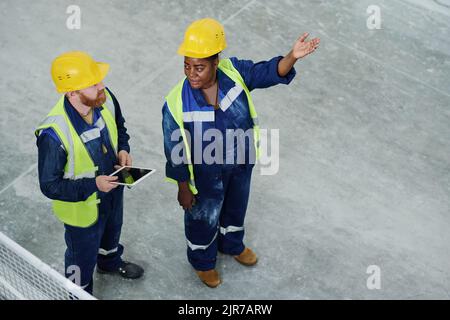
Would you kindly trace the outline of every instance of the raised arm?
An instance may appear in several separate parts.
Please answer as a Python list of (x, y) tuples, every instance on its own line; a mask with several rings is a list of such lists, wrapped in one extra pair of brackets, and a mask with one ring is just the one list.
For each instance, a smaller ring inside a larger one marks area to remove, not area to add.
[(306, 40), (309, 34), (305, 33), (301, 36), (300, 36), (294, 44), (291, 50), (284, 58), (279, 61), (278, 68), (278, 73), (281, 78), (287, 75), (297, 61), (302, 58), (315, 51), (318, 47), (320, 42), (320, 38), (315, 38), (309, 41)]

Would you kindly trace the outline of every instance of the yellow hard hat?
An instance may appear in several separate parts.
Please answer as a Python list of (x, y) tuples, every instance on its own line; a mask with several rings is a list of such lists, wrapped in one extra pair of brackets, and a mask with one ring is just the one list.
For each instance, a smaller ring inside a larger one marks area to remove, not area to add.
[(183, 43), (180, 46), (178, 50), (178, 54), (189, 57), (196, 58), (204, 58), (212, 56), (220, 52), (225, 49), (227, 45), (226, 42), (224, 28), (218, 21), (210, 18), (205, 18), (193, 22), (186, 30)]
[(109, 69), (109, 64), (95, 61), (91, 56), (84, 52), (78, 51), (70, 51), (62, 54), (56, 58), (54, 60), (51, 67), (51, 72), (52, 78), (58, 92), (61, 93), (80, 90), (101, 82), (105, 77)]

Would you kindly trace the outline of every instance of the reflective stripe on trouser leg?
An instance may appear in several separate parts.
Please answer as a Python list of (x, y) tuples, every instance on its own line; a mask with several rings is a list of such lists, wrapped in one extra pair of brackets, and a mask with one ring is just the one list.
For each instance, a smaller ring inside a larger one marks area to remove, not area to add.
[(197, 197), (198, 201), (194, 206), (191, 211), (185, 211), (185, 233), (187, 241), (187, 257), (194, 269), (202, 271), (210, 270), (215, 268), (217, 253), (217, 243), (219, 223), (219, 216), (222, 203), (222, 199), (206, 198), (205, 195)]
[(97, 264), (100, 269), (107, 271), (113, 271), (117, 269), (120, 265), (122, 261), (121, 257), (123, 253), (124, 249), (124, 248), (120, 243), (118, 246), (112, 249), (108, 250), (101, 248), (100, 247), (97, 260)]
[(187, 241), (187, 253), (188, 261), (190, 262), (194, 269), (201, 271), (205, 271), (210, 270), (215, 268), (216, 259), (217, 253), (217, 237), (218, 233), (217, 230), (211, 241), (205, 245), (199, 244), (195, 244), (188, 240)]
[(192, 243), (188, 240), (186, 240), (187, 242), (188, 247), (193, 251), (198, 250), (207, 250), (209, 247), (214, 241), (217, 237), (217, 233), (216, 233), (211, 241), (211, 242), (206, 245), (196, 245)]
[(110, 250), (106, 250), (102, 248), (99, 249), (99, 254), (106, 256), (110, 254), (114, 253), (118, 251), (118, 247), (116, 247)]
[(111, 198), (111, 203), (106, 203), (106, 201), (102, 201), (99, 206), (100, 212), (104, 212), (107, 217), (103, 228), (103, 232), (100, 243), (97, 260), (97, 264), (100, 269), (107, 271), (111, 271), (116, 270), (121, 265), (122, 261), (121, 257), (123, 253), (124, 249), (120, 242), (121, 229), (123, 220), (123, 187), (119, 187), (110, 192)]
[(223, 178), (225, 191), (226, 196), (224, 200), (220, 216), (220, 233), (218, 237), (218, 250), (226, 254), (235, 255), (239, 255), (245, 248), (243, 241), (244, 235), (244, 222), (248, 203), (252, 168), (244, 165), (245, 166), (239, 166), (226, 173)]
[(224, 227), (220, 227), (220, 233), (223, 235), (225, 235), (230, 232), (236, 232), (243, 231), (244, 229), (244, 227), (229, 226), (225, 228)]
[(239, 255), (243, 251), (245, 247), (243, 243), (244, 233), (244, 227), (229, 226), (227, 227), (220, 227), (220, 231), (218, 243), (218, 250), (226, 254), (235, 255)]

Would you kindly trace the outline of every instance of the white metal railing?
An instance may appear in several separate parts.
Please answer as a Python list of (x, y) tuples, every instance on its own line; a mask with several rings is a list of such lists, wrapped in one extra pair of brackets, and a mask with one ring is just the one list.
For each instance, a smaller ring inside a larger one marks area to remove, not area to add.
[(5, 235), (0, 232), (0, 300), (96, 300), (94, 297), (69, 280)]

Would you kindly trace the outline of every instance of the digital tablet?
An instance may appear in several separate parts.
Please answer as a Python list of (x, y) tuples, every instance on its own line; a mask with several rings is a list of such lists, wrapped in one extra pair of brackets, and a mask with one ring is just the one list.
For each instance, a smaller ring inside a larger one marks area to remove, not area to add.
[(124, 166), (119, 169), (109, 176), (117, 176), (118, 180), (110, 183), (128, 186), (130, 187), (134, 186), (152, 174), (156, 171), (155, 169), (141, 168), (140, 167)]

